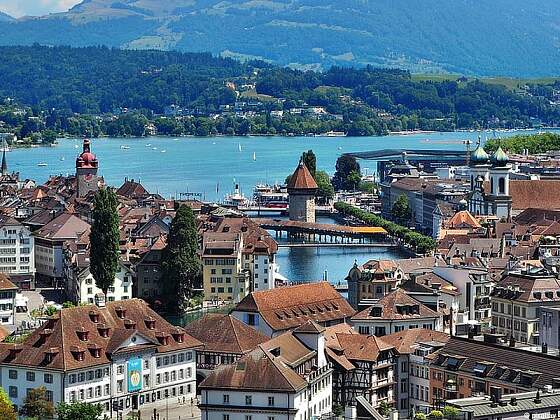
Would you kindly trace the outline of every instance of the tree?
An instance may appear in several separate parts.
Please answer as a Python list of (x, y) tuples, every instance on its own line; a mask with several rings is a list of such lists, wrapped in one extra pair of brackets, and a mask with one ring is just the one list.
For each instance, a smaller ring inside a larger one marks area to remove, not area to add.
[(41, 388), (30, 389), (28, 392), (21, 409), (21, 414), (28, 417), (35, 418), (39, 420), (44, 420), (51, 419), (55, 414), (53, 403), (47, 399), (47, 391), (45, 387), (39, 387)]
[(0, 418), (4, 420), (17, 420), (17, 414), (10, 399), (9, 398), (4, 389), (0, 387)]
[(103, 412), (101, 405), (81, 402), (71, 404), (61, 403), (57, 406), (56, 412), (57, 411), (58, 420), (98, 420), (101, 416)]
[(90, 256), (90, 269), (95, 280), (97, 287), (102, 290), (105, 295), (107, 295), (108, 290), (113, 284), (119, 265), (120, 252), (119, 247), (119, 218), (117, 210), (118, 201), (115, 192), (111, 189), (101, 189), (96, 194), (94, 198), (94, 207), (92, 213), (93, 222), (91, 227), (90, 240), (91, 245)]
[(348, 177), (352, 171), (360, 173), (360, 166), (357, 161), (355, 157), (347, 155), (342, 155), (337, 159), (336, 166), (336, 170), (335, 174), (333, 178), (333, 184), (335, 188), (339, 190), (344, 189), (349, 189)]
[(408, 197), (404, 194), (399, 196), (399, 197), (392, 207), (392, 215), (396, 222), (402, 225), (408, 225), (410, 222), (412, 216), (412, 212), (409, 203)]
[(379, 404), (378, 411), (382, 416), (387, 417), (390, 413), (392, 409), (391, 405), (385, 401), (383, 401)]
[(459, 409), (455, 407), (446, 405), (443, 410), (443, 415), (446, 419), (451, 420), (456, 419), (459, 415)]
[(307, 150), (309, 151), (303, 153), (302, 156), (302, 160), (305, 165), (310, 172), (313, 177), (314, 178), (315, 178), (316, 172), (316, 157), (313, 151), (311, 150)]
[(438, 410), (432, 410), (429, 414), (429, 416), (431, 419), (438, 420), (443, 418), (443, 414), (442, 411)]
[(347, 185), (350, 189), (355, 190), (359, 185), (361, 181), (361, 176), (359, 172), (355, 171), (351, 171), (346, 180)]
[(329, 175), (324, 171), (317, 171), (315, 175), (315, 180), (318, 186), (318, 194), (317, 192), (318, 197), (326, 201), (334, 197), (334, 188), (331, 182)]
[(163, 251), (162, 256), (162, 298), (169, 308), (178, 312), (184, 309), (192, 295), (192, 291), (196, 282), (200, 276), (200, 262), (197, 254), (198, 244), (197, 232), (194, 213), (190, 207), (183, 205), (177, 211), (176, 215), (171, 225), (167, 241), (167, 245)]

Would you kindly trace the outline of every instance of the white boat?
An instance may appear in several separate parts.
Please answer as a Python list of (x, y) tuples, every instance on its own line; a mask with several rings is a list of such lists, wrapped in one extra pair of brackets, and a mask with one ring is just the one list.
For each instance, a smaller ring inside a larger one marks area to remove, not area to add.
[(164, 149), (165, 150), (161, 150), (161, 153), (166, 153), (166, 150)]
[(239, 152), (242, 152), (242, 146), (239, 142), (238, 144), (238, 148)]
[(144, 146), (148, 147), (151, 147), (151, 143), (149, 143)]
[(253, 155), (253, 161), (256, 161), (256, 152), (254, 152)]
[(124, 150), (126, 150), (130, 149), (130, 147), (125, 145), (121, 145), (120, 148)]
[(251, 200), (247, 199), (240, 191), (239, 184), (235, 184), (235, 188), (233, 193), (226, 195), (223, 202), (224, 205), (234, 207), (234, 208), (245, 207), (251, 204)]
[(152, 147), (152, 150), (155, 150), (153, 151), (157, 150), (157, 147)]
[(36, 165), (39, 167), (44, 167), (48, 166), (48, 164), (44, 162), (41, 162)]
[(78, 149), (76, 148), (80, 147), (76, 144), (75, 143), (74, 148)]
[(63, 156), (62, 156), (58, 159), (61, 161), (65, 161), (65, 157)]

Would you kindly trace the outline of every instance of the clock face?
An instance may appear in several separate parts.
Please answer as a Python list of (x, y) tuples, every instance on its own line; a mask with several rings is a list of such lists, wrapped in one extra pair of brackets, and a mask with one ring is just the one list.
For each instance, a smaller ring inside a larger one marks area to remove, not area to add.
[(133, 387), (138, 387), (140, 384), (141, 377), (139, 372), (137, 371), (133, 371), (130, 375), (130, 382)]

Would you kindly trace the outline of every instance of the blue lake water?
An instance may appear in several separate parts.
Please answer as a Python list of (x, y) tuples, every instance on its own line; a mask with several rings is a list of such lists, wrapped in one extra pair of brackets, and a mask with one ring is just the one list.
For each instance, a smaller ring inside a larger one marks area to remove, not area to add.
[[(123, 139), (105, 138), (92, 140), (92, 150), (98, 157), (100, 164), (99, 171), (109, 185), (120, 186), (126, 177), (137, 179), (149, 190), (167, 197), (189, 192), (201, 192), (205, 200), (218, 200), (231, 191), (235, 182), (239, 184), (246, 195), (250, 196), (254, 185), (260, 182), (281, 182), (294, 170), (303, 151), (313, 149), (317, 157), (317, 168), (334, 174), (336, 159), (343, 153), (376, 150), (388, 148), (423, 148), (463, 150), (462, 140), (476, 141), (477, 133), (454, 132), (450, 133), (416, 134), (403, 136), (326, 138), (320, 137), (227, 137), (205, 138), (135, 138)], [(360, 263), (373, 258), (389, 259), (403, 257), (396, 250), (371, 248), (281, 248), (277, 258), (281, 273), (290, 280), (299, 282), (321, 280), (326, 269), (330, 281), (334, 283), (344, 280), (355, 259)], [(74, 173), (76, 155), (81, 151), (81, 140), (62, 139), (57, 146), (14, 150), (8, 154), (9, 170), (20, 171), (20, 177), (45, 182), (50, 175)], [(375, 162), (363, 161), (360, 166), (374, 172)], [(516, 133), (508, 132), (499, 135), (508, 136)], [(38, 163), (47, 163), (46, 167), (38, 167)]]

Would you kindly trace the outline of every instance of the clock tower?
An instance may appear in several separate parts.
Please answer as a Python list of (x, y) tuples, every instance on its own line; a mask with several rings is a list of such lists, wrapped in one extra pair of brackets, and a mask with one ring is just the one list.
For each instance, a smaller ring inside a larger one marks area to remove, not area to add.
[(85, 139), (83, 143), (83, 152), (76, 158), (76, 175), (77, 197), (84, 197), (91, 191), (97, 192), (99, 186), (99, 178), (97, 174), (98, 168), (98, 161), (95, 155), (90, 150), (90, 139)]

